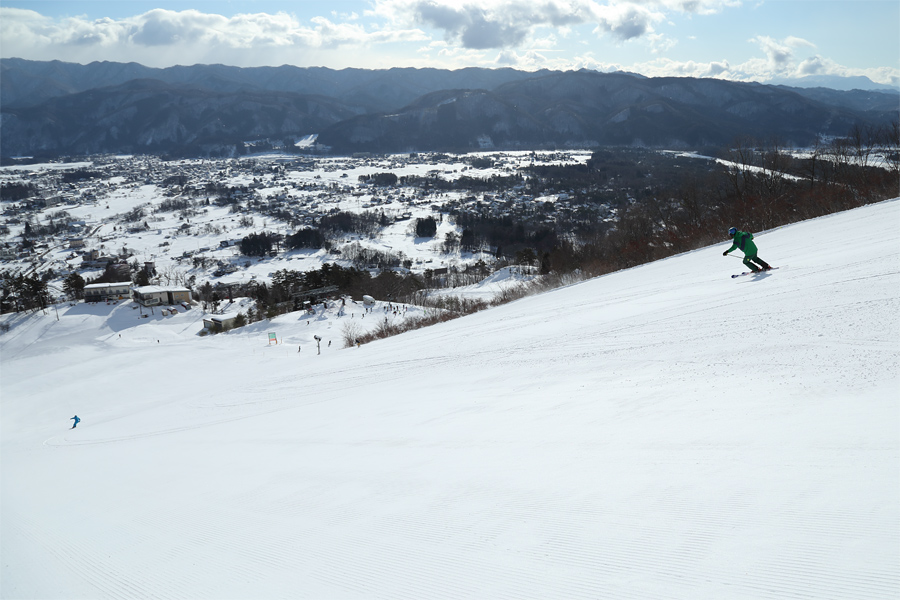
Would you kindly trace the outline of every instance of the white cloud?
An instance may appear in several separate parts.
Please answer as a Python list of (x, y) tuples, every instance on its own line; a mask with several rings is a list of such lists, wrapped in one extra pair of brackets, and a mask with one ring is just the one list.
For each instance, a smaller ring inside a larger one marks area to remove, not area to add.
[(813, 56), (815, 57), (808, 58), (800, 63), (797, 68), (797, 74), (800, 76), (819, 74), (826, 68), (822, 57), (818, 56)]
[(538, 26), (561, 27), (583, 23), (590, 17), (591, 1), (579, 1), (545, 0), (541, 2), (526, 0), (463, 1), (439, 0), (384, 0), (379, 2), (374, 14), (387, 18), (390, 22), (408, 26), (425, 27), (442, 31), (446, 40), (471, 49), (503, 48), (520, 46)]
[[(214, 42), (219, 35), (229, 30), (243, 38), (246, 34), (245, 28), (228, 22), (223, 16), (205, 14), (194, 10), (178, 12), (161, 9), (154, 9), (131, 21), (130, 26), (132, 30), (128, 36), (132, 43), (149, 46), (166, 46), (182, 43)], [(87, 28), (94, 24), (82, 23)]]
[(529, 44), (540, 28), (551, 28), (568, 34), (574, 26), (593, 26), (595, 34), (609, 36), (618, 41), (637, 39), (654, 33), (654, 24), (666, 20), (666, 14), (675, 12), (684, 13), (710, 14), (739, 3), (732, 0), (611, 0), (602, 3), (595, 0), (376, 0), (372, 10), (367, 14), (382, 18), (398, 27), (418, 27), (439, 31), (447, 42), (472, 49), (505, 48), (520, 48)]
[(703, 76), (706, 77), (717, 77), (729, 72), (730, 68), (728, 61), (724, 60), (725, 61), (715, 61), (708, 63), (708, 67)]
[(652, 53), (657, 54), (667, 52), (673, 48), (678, 44), (677, 40), (662, 34), (649, 34), (647, 37)]
[(725, 8), (738, 7), (743, 3), (739, 0), (660, 0), (657, 2), (647, 2), (650, 4), (657, 4), (663, 8), (668, 12), (675, 12), (702, 15), (709, 15), (719, 13)]
[[(135, 61), (146, 65), (163, 67), (175, 64), (218, 63), (246, 66), (291, 64), (373, 68), (404, 66), (451, 68), (511, 66), (522, 69), (592, 69), (600, 71), (625, 70), (652, 76), (674, 75), (761, 81), (814, 74), (865, 75), (878, 82), (897, 84), (900, 71), (892, 67), (850, 69), (816, 53), (816, 44), (794, 35), (779, 40), (762, 34), (748, 40), (760, 49), (760, 55), (738, 64), (725, 60), (677, 62), (663, 57), (678, 41), (671, 29), (655, 30), (672, 15), (708, 15), (740, 4), (734, 0), (372, 0), (371, 9), (361, 14), (332, 12), (302, 22), (289, 13), (220, 15), (193, 10), (176, 11), (157, 9), (125, 19), (48, 18), (33, 10), (0, 7), (0, 53), (5, 57), (82, 62), (97, 60)], [(658, 56), (652, 61), (623, 64), (603, 62), (590, 52), (580, 55), (563, 52), (560, 43), (601, 53), (591, 32), (610, 42), (631, 45)]]
[(793, 48), (799, 48), (803, 47), (816, 48), (816, 45), (804, 39), (793, 36), (789, 36), (784, 40), (784, 44)]
[[(384, 50), (361, 55), (357, 49), (406, 42), (431, 42), (442, 38), (445, 45), (437, 54), (443, 67), (454, 68), (473, 65), (490, 66), (500, 60), (526, 68), (567, 68), (581, 60), (545, 55), (561, 38), (573, 41), (592, 27), (596, 34), (616, 42), (643, 40), (651, 51), (659, 54), (671, 48), (677, 41), (654, 30), (654, 26), (674, 12), (705, 14), (733, 4), (732, 0), (566, 0), (373, 0), (372, 9), (362, 14), (333, 12), (302, 22), (289, 13), (238, 14), (230, 17), (193, 10), (175, 11), (158, 8), (130, 18), (91, 20), (85, 18), (49, 19), (34, 11), (0, 8), (3, 55), (37, 59), (61, 58), (83, 62), (113, 58), (121, 61), (134, 60), (150, 66), (204, 62), (228, 62), (242, 66), (263, 64), (306, 63), (324, 56), (332, 66), (340, 61), (331, 57), (341, 54), (350, 66), (371, 66), (374, 60), (399, 59), (401, 64), (418, 64), (433, 53), (407, 51), (405, 55)], [(490, 50), (516, 50), (499, 54)]]
[(583, 55), (577, 56), (571, 64), (571, 69), (575, 70), (586, 69), (605, 73), (626, 70), (628, 69), (617, 63), (610, 63), (601, 61), (595, 58), (592, 53), (589, 52)]
[(520, 70), (531, 71), (547, 68), (547, 58), (538, 52), (534, 51), (528, 51), (521, 55), (511, 50), (502, 50), (495, 59), (496, 66), (510, 67), (515, 68)]
[[(33, 11), (2, 7), (0, 11), (0, 34), (3, 40), (2, 55), (38, 59), (63, 57), (67, 60), (103, 60), (115, 56), (117, 60), (135, 60), (151, 66), (178, 56), (182, 65), (185, 58), (193, 57), (197, 63), (208, 57), (217, 63), (222, 56), (235, 56), (242, 50), (245, 55), (235, 63), (281, 64), (290, 55), (276, 52), (363, 47), (371, 45), (407, 41), (422, 41), (428, 39), (422, 31), (415, 29), (368, 30), (358, 22), (333, 22), (323, 17), (315, 17), (305, 25), (287, 13), (265, 14), (240, 14), (228, 17), (191, 10), (177, 11), (155, 9), (136, 16), (118, 20), (108, 19), (90, 20), (78, 17), (55, 20), (44, 17)], [(273, 50), (282, 61), (271, 61)]]
[(793, 51), (791, 47), (784, 43), (767, 36), (757, 36), (749, 41), (757, 43), (766, 55), (769, 65), (776, 70), (781, 70), (785, 68), (793, 58)]
[(770, 68), (773, 72), (780, 73), (794, 68), (794, 50), (800, 48), (816, 48), (814, 44), (804, 39), (793, 36), (789, 36), (783, 40), (779, 41), (767, 36), (758, 36), (748, 41), (758, 44), (765, 54), (767, 58)]
[(725, 73), (717, 67), (713, 67), (713, 63), (707, 63), (691, 61), (676, 61), (666, 58), (658, 58), (650, 61), (622, 69), (637, 72), (650, 77), (663, 77), (667, 76), (690, 77), (699, 77), (710, 76), (714, 71), (719, 70), (719, 74)]
[(766, 57), (755, 57), (738, 64), (733, 64), (726, 60), (712, 61), (676, 61), (666, 58), (657, 58), (653, 60), (619, 67), (623, 70), (637, 72), (649, 77), (679, 76), (685, 77), (726, 79), (736, 81), (748, 81), (765, 82), (779, 78), (797, 78), (811, 75), (866, 76), (873, 81), (896, 86), (900, 83), (900, 73), (897, 69), (886, 67), (864, 69), (848, 68), (834, 61), (817, 55), (806, 59), (797, 64), (791, 63), (783, 63), (775, 70), (767, 53)]
[(48, 43), (52, 34), (52, 20), (41, 15), (35, 11), (13, 8), (0, 7), (0, 38), (2, 38), (4, 48), (10, 44), (19, 44), (23, 45)]
[(662, 13), (653, 11), (644, 6), (627, 3), (621, 3), (602, 7), (597, 11), (598, 22), (594, 33), (606, 33), (621, 41), (639, 38), (654, 33), (653, 24), (665, 19)]
[(360, 17), (358, 13), (352, 10), (350, 13), (341, 13), (332, 9), (331, 13), (332, 17), (339, 20), (358, 21)]
[(800, 58), (796, 55), (802, 50), (817, 48), (815, 44), (805, 39), (790, 35), (780, 41), (767, 36), (757, 36), (748, 41), (758, 45), (763, 53), (764, 57), (754, 57), (740, 64), (733, 65), (721, 75), (726, 78), (741, 81), (756, 81), (763, 82), (780, 78), (797, 78), (812, 75), (830, 75), (846, 77), (853, 76), (865, 76), (876, 82), (895, 85), (900, 81), (900, 70), (890, 67), (862, 68), (850, 68), (817, 54)]

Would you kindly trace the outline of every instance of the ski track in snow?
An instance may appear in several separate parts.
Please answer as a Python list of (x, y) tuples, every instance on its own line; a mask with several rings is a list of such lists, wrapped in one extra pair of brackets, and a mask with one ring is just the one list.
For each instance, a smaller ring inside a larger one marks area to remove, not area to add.
[[(344, 321), (290, 316), (225, 335), (197, 338), (199, 311), (138, 321), (126, 305), (27, 318), (1, 337), (3, 444), (0, 596), (7, 598), (588, 598), (791, 598), (880, 599), (900, 597), (900, 373), (900, 254), (895, 237), (900, 201), (891, 201), (757, 235), (761, 256), (782, 268), (761, 277), (732, 279), (719, 247), (708, 248), (517, 301), (488, 311), (354, 349), (325, 348), (319, 357), (310, 338), (317, 332), (338, 341)], [(266, 346), (265, 332), (278, 330), (285, 346)], [(810, 238), (842, 241), (808, 251)], [(68, 432), (65, 419), (76, 413), (84, 419)]]

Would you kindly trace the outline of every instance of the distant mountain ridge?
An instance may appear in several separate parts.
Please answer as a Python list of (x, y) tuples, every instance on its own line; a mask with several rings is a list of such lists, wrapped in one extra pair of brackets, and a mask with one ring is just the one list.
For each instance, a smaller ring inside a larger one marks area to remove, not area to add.
[(278, 67), (239, 68), (213, 64), (153, 69), (134, 63), (92, 63), (88, 65), (4, 59), (0, 62), (0, 134), (3, 154), (86, 154), (102, 152), (165, 152), (194, 155), (217, 154), (248, 140), (268, 138), (290, 142), (290, 138), (319, 133), (319, 141), (337, 152), (465, 151), (489, 148), (524, 148), (617, 145), (688, 147), (729, 144), (737, 136), (777, 137), (802, 146), (820, 135), (844, 135), (855, 123), (879, 125), (900, 118), (900, 93), (795, 88), (711, 79), (653, 78), (624, 73), (494, 70), (473, 68), (451, 71), (432, 69), (397, 69), (379, 70)]
[(606, 74), (583, 71), (551, 74), (502, 85), (492, 92), (483, 90), (452, 90), (433, 93), (391, 115), (367, 114), (332, 125), (321, 133), (319, 140), (339, 151), (388, 149), (392, 151), (423, 150), (432, 144), (445, 149), (467, 150), (496, 147), (552, 147), (606, 145), (637, 145), (679, 147), (694, 147), (726, 144), (740, 136), (778, 136), (788, 143), (800, 145), (811, 142), (818, 134), (843, 135), (857, 122), (889, 121), (892, 113), (880, 103), (866, 110), (856, 98), (856, 107), (836, 105), (788, 89), (712, 79), (671, 78), (640, 78), (618, 73)]
[(270, 137), (288, 138), (319, 130), (333, 123), (352, 117), (361, 111), (328, 97), (257, 90), (238, 92), (214, 92), (198, 86), (170, 84), (150, 79), (136, 79), (117, 86), (95, 89), (49, 100), (38, 106), (3, 109), (1, 123), (4, 156), (16, 153), (61, 153), (84, 154), (111, 152), (165, 153), (189, 151), (194, 154), (217, 155), (225, 147), (244, 141)]
[(841, 91), (877, 91), (900, 92), (900, 87), (877, 83), (865, 76), (810, 75), (796, 78), (776, 78), (765, 82), (772, 85), (781, 85), (799, 88), (826, 88)]
[(172, 84), (186, 84), (220, 92), (263, 90), (332, 96), (347, 102), (356, 102), (370, 110), (392, 110), (404, 106), (416, 98), (433, 91), (451, 88), (476, 88), (491, 89), (508, 82), (534, 77), (550, 71), (527, 72), (510, 69), (491, 69), (469, 68), (452, 71), (436, 69), (395, 68), (384, 70), (349, 69), (337, 70), (321, 67), (304, 68), (287, 65), (276, 67), (237, 67), (222, 65), (175, 66), (161, 69), (148, 67), (135, 63), (94, 62), (87, 65), (57, 61), (45, 62), (12, 58), (0, 60), (0, 105), (7, 107), (30, 106), (40, 104), (49, 99), (102, 87), (111, 87), (136, 79), (153, 79)]

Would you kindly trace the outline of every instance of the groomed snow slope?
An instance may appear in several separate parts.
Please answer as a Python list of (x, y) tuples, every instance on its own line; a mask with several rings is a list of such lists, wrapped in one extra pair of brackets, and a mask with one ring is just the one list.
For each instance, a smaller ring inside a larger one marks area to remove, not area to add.
[[(895, 200), (757, 235), (762, 258), (782, 268), (758, 277), (728, 278), (741, 264), (721, 255), (726, 243), (520, 301), (458, 320), (356, 348), (308, 354), (266, 344), (262, 329), (199, 339), (194, 325), (157, 320), (125, 329), (66, 312), (19, 322), (0, 339), (2, 346), (2, 598), (11, 598), (851, 598), (900, 598), (900, 336), (900, 201)], [(296, 319), (278, 324), (291, 337), (312, 326)], [(76, 412), (83, 420), (76, 430), (66, 430)]]

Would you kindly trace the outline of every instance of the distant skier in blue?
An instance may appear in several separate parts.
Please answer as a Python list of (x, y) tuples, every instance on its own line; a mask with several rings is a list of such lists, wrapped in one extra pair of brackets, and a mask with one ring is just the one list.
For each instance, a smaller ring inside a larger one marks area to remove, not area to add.
[(74, 420), (74, 423), (72, 427), (70, 428), (72, 429), (76, 428), (77, 424), (80, 422), (80, 418), (76, 415), (69, 420)]

